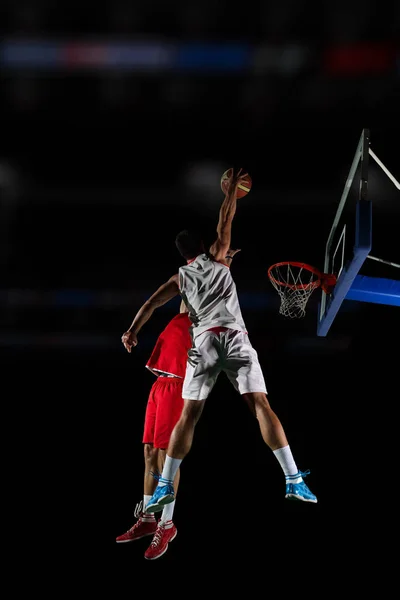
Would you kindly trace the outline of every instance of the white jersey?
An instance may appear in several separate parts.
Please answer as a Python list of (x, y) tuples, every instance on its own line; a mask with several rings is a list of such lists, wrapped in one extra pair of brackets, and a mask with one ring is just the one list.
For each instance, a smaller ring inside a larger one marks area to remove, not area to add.
[(200, 334), (213, 327), (222, 327), (247, 332), (242, 316), (236, 289), (229, 267), (210, 258), (205, 254), (200, 254), (193, 261), (179, 268), (179, 284), (181, 295), (189, 311), (189, 317), (192, 322), (191, 333), (193, 339)]

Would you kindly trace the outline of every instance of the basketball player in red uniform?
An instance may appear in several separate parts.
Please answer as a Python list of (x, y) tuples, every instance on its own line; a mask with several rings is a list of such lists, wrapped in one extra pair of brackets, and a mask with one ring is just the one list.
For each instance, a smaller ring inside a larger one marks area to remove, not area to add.
[[(192, 344), (189, 329), (191, 325), (185, 304), (181, 302), (180, 313), (171, 319), (159, 336), (146, 366), (157, 378), (151, 388), (146, 408), (143, 437), (144, 451), (144, 492), (143, 501), (136, 505), (135, 514), (137, 521), (128, 531), (115, 539), (117, 543), (129, 542), (152, 535), (153, 539), (144, 555), (146, 559), (153, 560), (162, 556), (168, 550), (168, 544), (177, 536), (177, 529), (173, 521), (175, 501), (164, 506), (159, 522), (155, 518), (154, 512), (144, 512), (148, 502), (154, 493), (157, 483), (154, 474), (162, 471), (165, 460), (165, 454), (171, 433), (180, 416), (183, 406), (182, 388), (186, 370), (187, 354)], [(175, 498), (179, 487), (180, 469), (178, 469), (174, 481)], [(230, 264), (233, 257), (239, 250), (229, 249), (226, 261)]]
[[(182, 461), (191, 449), (196, 424), (200, 417), (206, 401), (221, 371), (225, 372), (230, 382), (243, 398), (258, 421), (263, 441), (273, 452), (284, 474), (286, 483), (286, 498), (306, 502), (317, 503), (317, 498), (310, 490), (303, 479), (310, 471), (301, 472), (297, 467), (282, 424), (270, 405), (263, 375), (257, 353), (251, 344), (241, 312), (237, 291), (225, 257), (230, 246), (232, 222), (236, 211), (238, 188), (248, 178), (240, 169), (237, 173), (231, 172), (225, 197), (220, 209), (216, 240), (206, 253), (201, 237), (187, 231), (180, 232), (176, 239), (176, 245), (186, 264), (151, 296), (138, 311), (128, 331), (122, 335), (122, 342), (128, 351), (138, 343), (137, 335), (157, 307), (161, 306), (180, 293), (188, 309), (191, 322), (192, 347), (189, 352), (183, 388), (184, 406), (180, 417), (171, 435), (161, 476), (155, 491), (146, 507), (145, 512), (159, 511), (174, 499), (173, 481)], [(231, 503), (232, 495), (237, 496), (239, 484), (236, 480), (227, 486), (227, 491), (217, 501), (218, 508)]]

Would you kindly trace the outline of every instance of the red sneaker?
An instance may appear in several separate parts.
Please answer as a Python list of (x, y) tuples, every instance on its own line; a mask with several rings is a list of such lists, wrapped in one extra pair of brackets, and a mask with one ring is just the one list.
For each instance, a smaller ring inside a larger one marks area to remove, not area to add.
[(153, 560), (159, 558), (167, 551), (169, 542), (170, 542), (176, 537), (177, 533), (177, 529), (174, 524), (170, 521), (166, 523), (159, 521), (158, 524), (157, 529), (154, 535), (152, 543), (146, 551), (144, 557), (149, 560)]
[(129, 542), (140, 539), (146, 536), (154, 535), (157, 530), (157, 522), (154, 517), (150, 519), (145, 516), (142, 512), (139, 512), (141, 507), (141, 503), (135, 507), (135, 516), (138, 520), (127, 532), (117, 537), (116, 540), (117, 543)]

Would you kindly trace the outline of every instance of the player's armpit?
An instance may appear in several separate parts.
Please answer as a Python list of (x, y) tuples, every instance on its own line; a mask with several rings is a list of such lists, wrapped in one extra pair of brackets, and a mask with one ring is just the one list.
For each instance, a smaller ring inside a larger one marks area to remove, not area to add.
[(188, 313), (188, 309), (185, 303), (182, 298), (180, 306), (180, 311), (178, 311), (182, 314), (183, 313)]
[(141, 330), (142, 326), (146, 323), (153, 313), (155, 309), (165, 304), (174, 297), (180, 293), (178, 282), (178, 275), (176, 274), (160, 287), (158, 289), (142, 306), (137, 313), (128, 331), (130, 331), (136, 334)]
[(209, 253), (215, 260), (220, 261), (224, 261), (226, 255), (229, 249), (230, 245), (230, 239), (228, 244), (222, 242), (218, 237), (217, 239), (212, 245), (209, 250)]
[(158, 288), (158, 290), (145, 302), (153, 308), (159, 307), (163, 305), (180, 293), (178, 282), (178, 274), (172, 276), (168, 281)]

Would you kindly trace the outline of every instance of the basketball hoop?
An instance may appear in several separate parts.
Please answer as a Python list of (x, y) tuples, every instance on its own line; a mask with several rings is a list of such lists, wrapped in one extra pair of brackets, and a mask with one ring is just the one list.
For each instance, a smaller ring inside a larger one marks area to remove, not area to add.
[(314, 267), (305, 263), (287, 261), (277, 263), (269, 267), (268, 272), (268, 276), (272, 284), (277, 291), (281, 301), (279, 313), (286, 317), (295, 318), (301, 318), (305, 316), (305, 309), (308, 301), (313, 291), (320, 286), (326, 294), (330, 293), (336, 283), (336, 276), (332, 274), (324, 274)]

